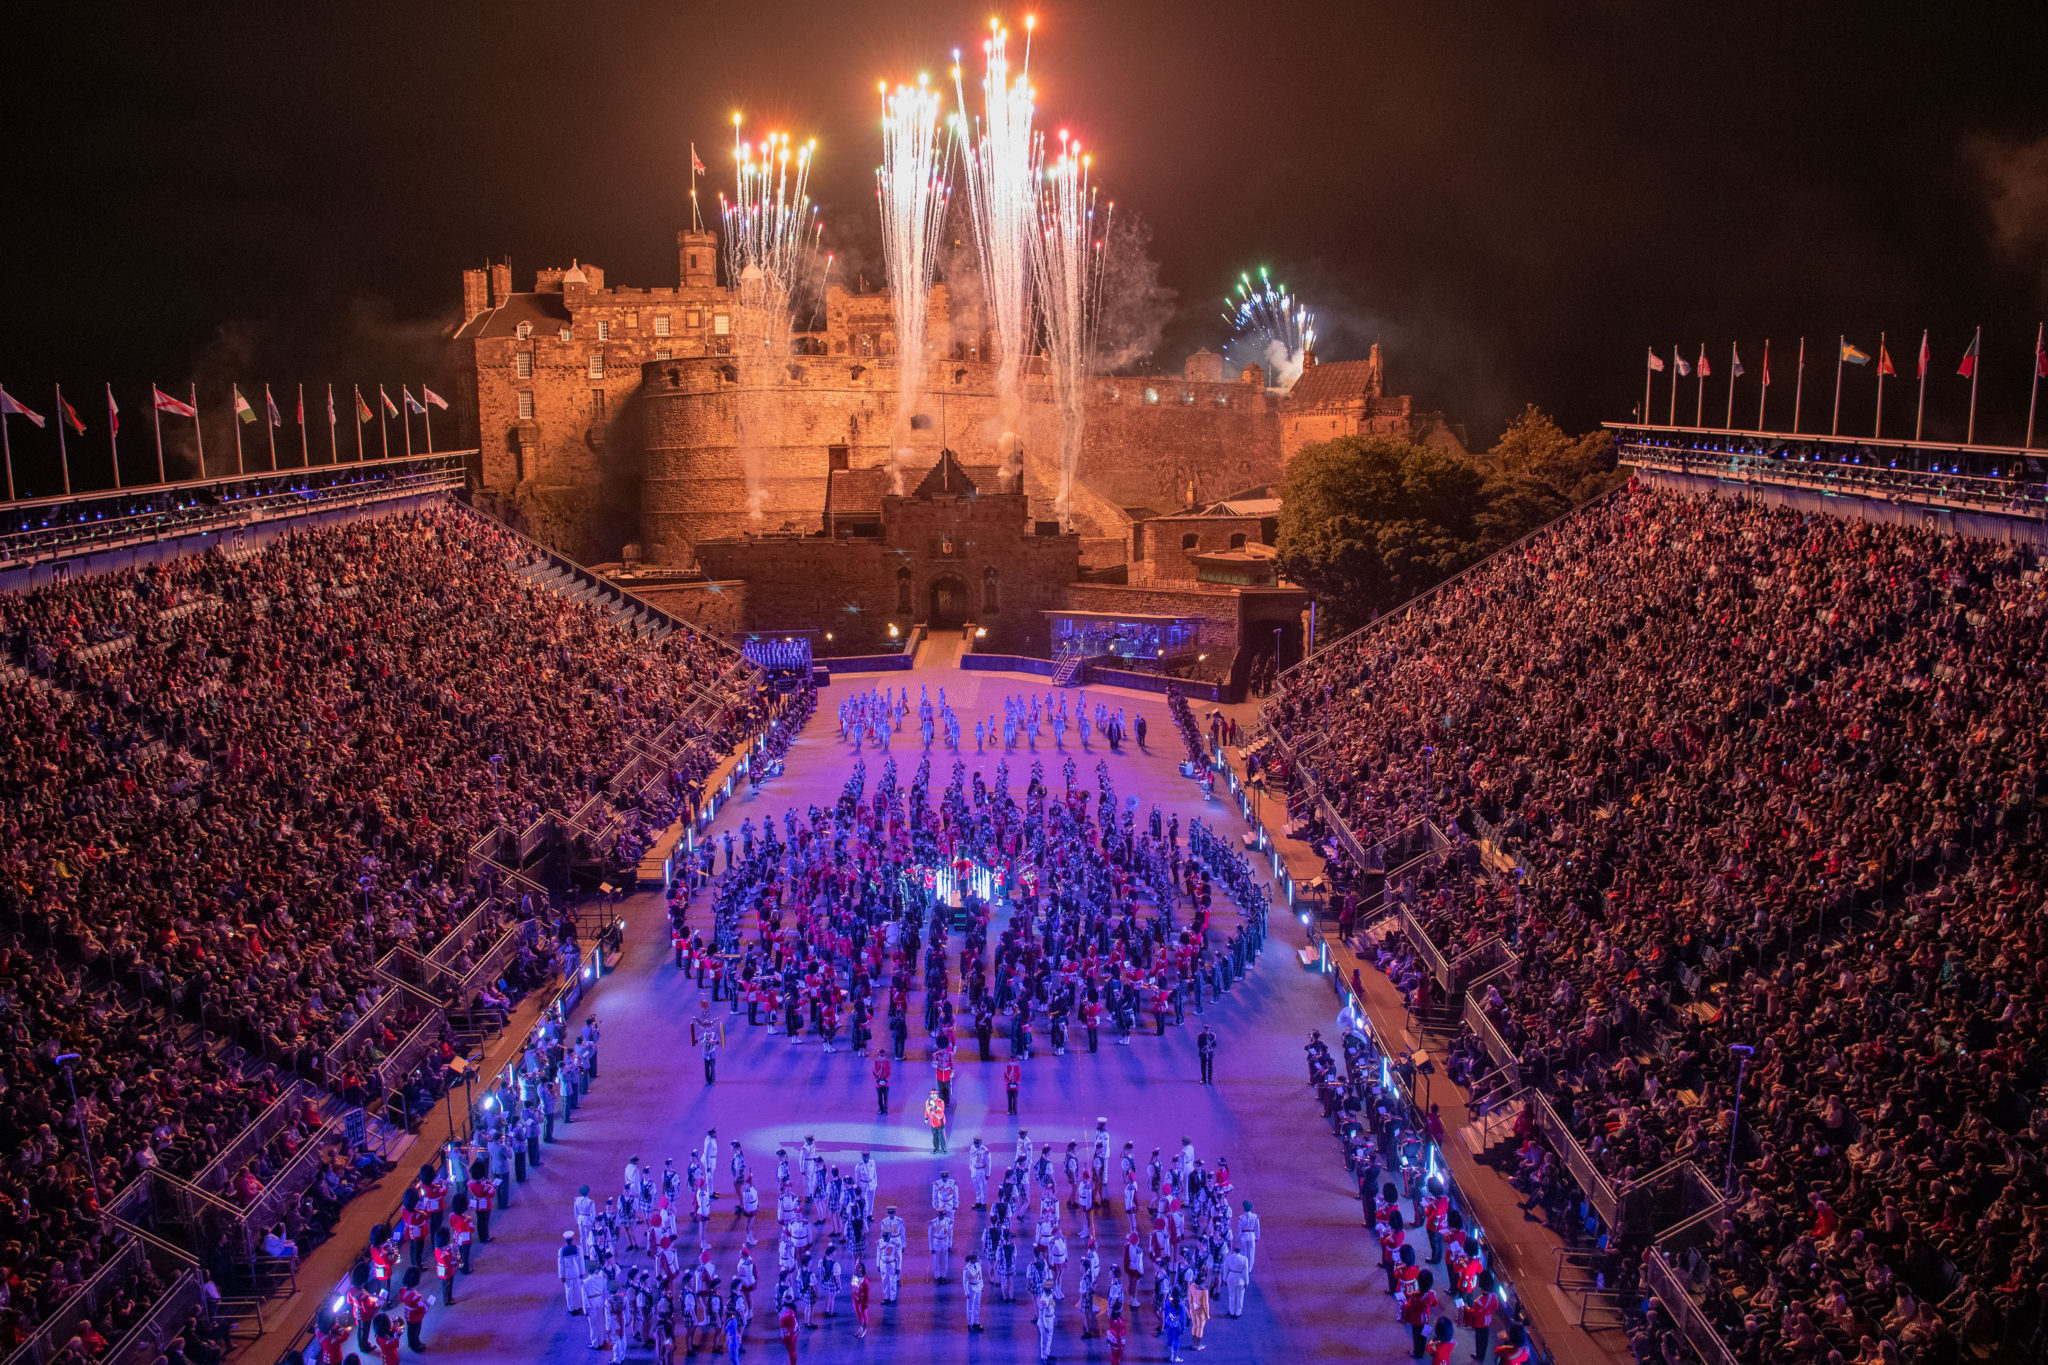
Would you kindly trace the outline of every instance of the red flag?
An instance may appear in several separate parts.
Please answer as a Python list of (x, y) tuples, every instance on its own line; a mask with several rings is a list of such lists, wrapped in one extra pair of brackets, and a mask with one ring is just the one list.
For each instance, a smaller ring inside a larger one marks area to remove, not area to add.
[(1767, 339), (1764, 349), (1762, 365), (1761, 384), (1767, 388), (1771, 382), (1769, 362), (1769, 343)]
[(1883, 375), (1891, 375), (1896, 377), (1896, 371), (1889, 357), (1887, 349), (1881, 343), (1878, 367), (1878, 374)]
[(62, 414), (64, 418), (77, 434), (83, 435), (86, 431), (85, 425), (79, 417), (68, 400), (63, 400), (60, 395), (58, 399), (62, 409)]
[(698, 175), (703, 175), (708, 173), (705, 165), (697, 155), (693, 141), (690, 146), (691, 161), (693, 174)]
[(1924, 379), (1928, 373), (1931, 361), (1931, 356), (1927, 332), (1923, 329), (1923, 338), (1919, 352), (1917, 377)]
[(2048, 349), (2044, 349), (2043, 341), (2037, 332), (2036, 368), (2035, 372), (2036, 378), (2048, 378)]
[(305, 424), (305, 417), (303, 397), (303, 391), (301, 386), (298, 396), (297, 403), (297, 423), (303, 427)]
[(22, 416), (39, 428), (45, 426), (45, 418), (22, 404), (11, 395), (0, 389), (0, 418), (11, 415)]
[(1700, 377), (1707, 377), (1711, 375), (1706, 349), (1702, 343), (1697, 364), (1697, 371)]
[(1964, 377), (1972, 377), (1978, 360), (1980, 337), (1974, 336), (1959, 365), (1957, 375)]
[(197, 418), (196, 408), (190, 403), (175, 398), (165, 393), (160, 388), (152, 387), (154, 407), (160, 411), (183, 417)]
[(110, 425), (110, 435), (117, 437), (119, 432), (119, 410), (109, 384), (107, 388), (107, 402)]

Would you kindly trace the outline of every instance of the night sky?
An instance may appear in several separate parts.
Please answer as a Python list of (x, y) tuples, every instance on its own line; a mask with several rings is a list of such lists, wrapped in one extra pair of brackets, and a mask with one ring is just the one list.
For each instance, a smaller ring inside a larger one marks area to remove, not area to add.
[[(1220, 298), (1240, 270), (1265, 263), (1319, 309), (1328, 360), (1387, 343), (1390, 384), (1490, 440), (1523, 402), (1538, 402), (1575, 428), (1629, 415), (1641, 396), (1645, 345), (1711, 348), (1710, 414), (1723, 405), (1728, 342), (1743, 343), (1747, 419), (1764, 336), (1788, 415), (1791, 344), (1809, 337), (1808, 423), (1825, 418), (1836, 332), (1874, 352), (1881, 327), (1903, 377), (1887, 422), (1911, 424), (1912, 361), (1922, 326), (1934, 330), (1929, 435), (1959, 435), (1967, 383), (1953, 374), (1972, 327), (1986, 328), (1979, 440), (2019, 441), (2037, 321), (2048, 308), (2048, 6), (1575, 4), (1157, 3), (1054, 0), (1039, 6), (1032, 66), (1044, 128), (1068, 128), (1094, 145), (1098, 185), (1149, 221), (1163, 278), (1181, 300), (1156, 364), (1224, 340)], [(876, 81), (945, 74), (955, 45), (975, 54), (990, 10), (957, 3), (669, 4), (636, 5), (18, 6), (10, 11), (4, 258), (12, 271), (0, 382), (45, 411), (55, 378), (93, 425), (109, 379), (138, 426), (149, 379), (223, 403), (228, 382), (449, 380), (434, 341), (458, 309), (460, 268), (508, 255), (523, 288), (535, 267), (593, 260), (615, 285), (674, 283), (673, 231), (688, 219), (688, 143), (713, 168), (704, 201), (730, 176), (730, 116), (820, 139), (815, 185), (832, 242), (875, 275)], [(1854, 375), (1844, 408), (1867, 430), (1873, 382)], [(19, 458), (53, 439), (13, 423)]]

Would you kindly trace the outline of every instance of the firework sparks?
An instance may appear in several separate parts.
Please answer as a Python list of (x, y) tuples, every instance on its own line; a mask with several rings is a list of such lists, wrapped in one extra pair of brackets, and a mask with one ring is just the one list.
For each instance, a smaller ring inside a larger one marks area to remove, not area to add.
[(924, 375), (930, 292), (950, 190), (948, 176), (953, 144), (940, 117), (942, 99), (921, 74), (915, 87), (899, 85), (892, 95), (883, 84), (883, 164), (876, 170), (884, 249), (895, 322), (898, 402), (891, 459), (894, 492), (903, 494), (910, 425)]
[(1035, 256), (1037, 293), (1041, 303), (1056, 404), (1060, 417), (1060, 474), (1055, 508), (1063, 524), (1070, 524), (1070, 504), (1084, 432), (1086, 378), (1099, 316), (1100, 287), (1110, 215), (1104, 213), (1101, 237), (1096, 235), (1095, 193), (1090, 183), (1090, 158), (1062, 130), (1060, 156), (1047, 170), (1038, 208), (1040, 226), (1039, 249)]
[[(816, 142), (793, 148), (788, 134), (770, 132), (757, 144), (741, 139), (742, 116), (734, 114), (735, 199), (720, 197), (724, 255), (730, 283), (739, 288), (742, 324), (736, 342), (754, 355), (781, 358), (788, 355), (795, 308), (801, 291), (811, 283), (821, 246), (822, 224), (805, 188)], [(742, 439), (750, 515), (755, 522), (763, 521), (767, 496), (760, 449)]]
[[(992, 19), (990, 37), (984, 44), (983, 113), (971, 126), (961, 123), (967, 187), (985, 293), (993, 321), (998, 354), (998, 381), (1002, 431), (997, 441), (1005, 473), (1015, 477), (1022, 467), (1017, 433), (1022, 413), (1020, 379), (1024, 359), (1033, 337), (1033, 256), (1038, 229), (1040, 140), (1032, 128), (1034, 104), (1028, 77), (1030, 19), (1023, 61), (1013, 76), (1007, 52), (1008, 32)], [(956, 53), (953, 73), (962, 121), (967, 108)]]
[(1272, 281), (1263, 266), (1255, 283), (1249, 273), (1242, 274), (1235, 295), (1225, 297), (1224, 320), (1232, 325), (1233, 333), (1226, 349), (1235, 362), (1260, 364), (1267, 370), (1270, 386), (1288, 391), (1300, 374), (1316, 339), (1313, 313), (1299, 298), (1290, 294), (1286, 286)]

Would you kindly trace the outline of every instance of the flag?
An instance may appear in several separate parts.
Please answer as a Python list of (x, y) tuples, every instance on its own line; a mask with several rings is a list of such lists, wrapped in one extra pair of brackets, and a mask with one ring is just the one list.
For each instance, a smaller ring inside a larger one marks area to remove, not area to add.
[(1652, 348), (1648, 353), (1648, 368), (1653, 371), (1661, 372), (1666, 368), (1661, 356)]
[(1842, 362), (1858, 365), (1868, 364), (1870, 356), (1845, 340), (1840, 343), (1840, 352), (1839, 357)]
[(1877, 371), (1881, 375), (1891, 375), (1896, 377), (1896, 371), (1889, 357), (1887, 348), (1881, 343)]
[(447, 410), (448, 404), (446, 400), (429, 388), (423, 385), (422, 392), (425, 402), (435, 407)]
[(337, 423), (338, 419), (335, 406), (333, 390), (330, 383), (327, 393), (327, 418), (331, 428)]
[(2037, 343), (2035, 375), (2038, 378), (2048, 377), (2048, 349), (2044, 349), (2044, 343), (2037, 332)]
[(82, 435), (86, 433), (86, 427), (68, 400), (63, 400), (60, 393), (58, 400), (62, 410), (62, 416), (77, 434)]
[(1699, 359), (1696, 363), (1699, 376), (1703, 378), (1711, 376), (1711, 371), (1705, 347), (1702, 343)]
[(268, 416), (271, 426), (280, 428), (283, 424), (283, 418), (266, 383), (265, 393)]
[(1973, 336), (1973, 339), (1962, 358), (1957, 371), (1958, 375), (1964, 377), (1973, 377), (1979, 354), (1980, 336)]
[(38, 428), (45, 426), (45, 418), (29, 409), (4, 390), (0, 388), (0, 418), (10, 415), (17, 415), (25, 418)]
[(378, 390), (379, 396), (386, 415), (391, 416), (400, 416), (399, 409), (388, 396), (380, 383)]
[(375, 414), (364, 399), (358, 389), (355, 394), (355, 401), (358, 424), (365, 424), (374, 418)]
[(1918, 357), (1918, 378), (1924, 379), (1928, 373), (1931, 357), (1927, 331), (1923, 330), (1923, 337)]
[(425, 413), (426, 409), (424, 405), (411, 394), (408, 386), (402, 385), (401, 392), (404, 403), (409, 411)]
[(303, 397), (303, 386), (301, 385), (298, 395), (296, 409), (296, 421), (302, 428), (305, 424), (305, 417)]
[(197, 418), (196, 407), (191, 403), (177, 399), (165, 393), (161, 389), (153, 387), (153, 401), (155, 409), (161, 412), (167, 412), (177, 416)]
[(107, 390), (107, 400), (110, 425), (110, 435), (117, 437), (119, 430), (119, 410), (111, 391), (110, 384)]
[(1690, 376), (1692, 372), (1691, 367), (1688, 362), (1684, 361), (1682, 357), (1674, 356), (1678, 372), (1680, 376)]
[(239, 392), (238, 387), (231, 386), (234, 402), (234, 414), (245, 424), (252, 424), (257, 420), (254, 410), (244, 397)]
[(704, 175), (708, 173), (705, 165), (701, 160), (695, 150), (694, 141), (690, 145), (691, 164), (693, 175)]
[(1731, 346), (1732, 375), (1737, 378), (1744, 376), (1746, 372), (1739, 358), (1739, 349)]
[(1763, 355), (1763, 359), (1760, 380), (1762, 386), (1767, 387), (1771, 384), (1769, 361), (1769, 344), (1767, 340)]

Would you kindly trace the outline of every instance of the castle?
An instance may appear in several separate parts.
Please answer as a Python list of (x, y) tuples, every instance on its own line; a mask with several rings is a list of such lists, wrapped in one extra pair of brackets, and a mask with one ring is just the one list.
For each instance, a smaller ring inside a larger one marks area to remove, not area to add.
[[(1309, 365), (1288, 395), (1269, 391), (1257, 366), (1226, 378), (1222, 357), (1199, 350), (1177, 375), (1097, 376), (1089, 381), (1085, 440), (1064, 526), (1053, 510), (1058, 478), (1058, 417), (1041, 363), (1024, 366), (1019, 473), (1001, 474), (996, 363), (975, 319), (956, 316), (945, 284), (933, 286), (925, 355), (898, 354), (889, 294), (833, 283), (824, 293), (821, 327), (769, 345), (757, 303), (719, 278), (719, 240), (710, 230), (677, 233), (677, 284), (655, 288), (609, 287), (602, 268), (583, 262), (537, 272), (531, 290), (515, 291), (508, 263), (463, 272), (463, 320), (452, 334), (465, 441), (479, 450), (470, 479), (484, 505), (576, 558), (684, 581), (735, 576), (719, 627), (783, 629), (832, 617), (818, 583), (868, 583), (864, 612), (925, 617), (934, 607), (931, 581), (900, 593), (897, 572), (866, 564), (854, 575), (855, 544), (894, 544), (915, 523), (919, 542), (943, 537), (913, 494), (951, 468), (983, 499), (970, 537), (996, 544), (1023, 582), (997, 596), (1049, 610), (1080, 577), (1133, 590), (1160, 577), (1143, 526), (1157, 517), (1184, 517), (1221, 500), (1270, 497), (1288, 458), (1305, 444), (1343, 434), (1387, 432), (1457, 447), (1457, 436), (1437, 417), (1416, 414), (1410, 398), (1386, 396), (1380, 347), (1365, 360)], [(1210, 546), (1196, 529), (1171, 536), (1172, 576), (1206, 554), (1271, 542), (1270, 517), (1253, 516)], [(897, 427), (897, 373), (912, 362), (924, 369), (905, 444)], [(963, 604), (986, 599), (984, 579), (953, 572), (943, 586)], [(1071, 545), (1055, 553), (1029, 553), (1032, 536)], [(794, 576), (801, 591), (769, 586), (763, 576)], [(1005, 630), (1027, 648), (1040, 631)]]

